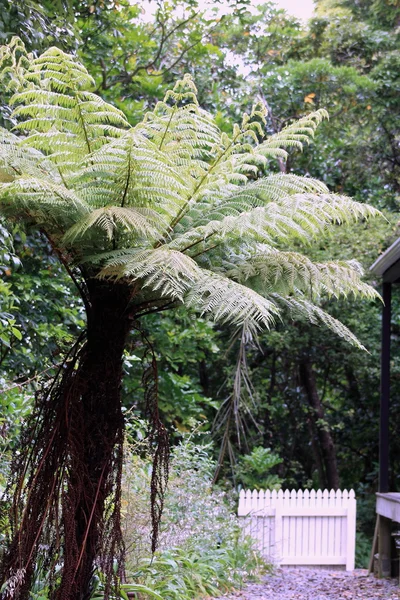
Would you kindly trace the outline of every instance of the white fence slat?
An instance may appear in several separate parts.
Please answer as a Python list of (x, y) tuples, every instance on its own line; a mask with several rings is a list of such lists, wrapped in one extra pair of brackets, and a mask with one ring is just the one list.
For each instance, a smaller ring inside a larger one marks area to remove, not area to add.
[[(294, 555), (302, 557), (302, 538), (303, 524), (304, 518), (298, 518), (294, 520), (295, 534)], [(303, 502), (303, 494), (302, 490), (299, 490), (296, 496), (296, 509), (301, 510)]]
[[(316, 511), (316, 521), (315, 538), (314, 557), (322, 556), (323, 549), (322, 548), (322, 520), (320, 516), (318, 516), (318, 511)], [(318, 490), (316, 500), (316, 508), (321, 510), (323, 499), (322, 494), (322, 490)]]
[[(335, 520), (336, 520), (331, 512), (328, 518), (328, 528), (327, 553), (330, 557), (335, 555), (334, 546), (335, 524)], [(335, 510), (336, 499), (336, 495), (335, 490), (331, 489), (329, 493), (329, 497), (328, 504), (330, 511)]]
[(354, 570), (355, 564), (355, 550), (356, 528), (356, 502), (354, 490), (352, 489), (349, 494), (348, 506), (347, 527), (347, 534), (346, 569), (347, 571)]
[[(309, 535), (311, 523), (310, 522), (312, 517), (310, 515), (305, 522), (303, 520), (302, 544), (302, 557), (305, 557), (309, 555)], [(310, 494), (309, 490), (304, 490), (303, 495), (303, 508), (310, 510)]]
[(340, 490), (297, 491), (281, 490), (241, 490), (239, 497), (238, 515), (242, 518), (244, 532), (255, 539), (257, 547), (267, 559), (277, 564), (308, 565), (345, 565), (347, 570), (354, 570), (356, 514), (356, 501), (354, 491)]

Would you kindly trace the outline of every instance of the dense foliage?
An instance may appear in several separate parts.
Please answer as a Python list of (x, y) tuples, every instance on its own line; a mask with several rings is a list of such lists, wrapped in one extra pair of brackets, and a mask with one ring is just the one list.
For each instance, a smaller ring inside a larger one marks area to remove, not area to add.
[[(268, 2), (254, 9), (249, 2), (234, 3), (231, 11), (200, 13), (195, 1), (156, 4), (151, 17), (143, 18), (140, 7), (124, 2), (82, 2), (36, 3), (1, 0), (0, 33), (5, 43), (18, 33), (35, 56), (52, 45), (78, 53), (94, 79), (96, 93), (126, 114), (131, 125), (140, 122), (144, 111), (153, 107), (175, 80), (188, 71), (196, 78), (200, 106), (213, 111), (219, 129), (232, 135), (233, 124), (257, 96), (268, 111), (265, 126), (269, 134), (278, 134), (286, 125), (322, 107), (328, 109), (331, 120), (322, 122), (316, 134), (316, 143), (301, 154), (292, 148), (287, 159), (268, 166), (272, 171), (306, 176), (323, 181), (331, 190), (384, 209), (389, 220), (345, 228), (336, 236), (320, 241), (307, 255), (318, 263), (334, 258), (359, 259), (366, 270), (379, 254), (398, 235), (396, 214), (400, 187), (399, 120), (399, 1), (348, 2), (344, 0), (318, 0), (315, 18), (303, 25)], [(379, 301), (349, 300), (333, 304), (324, 298), (321, 305), (351, 328), (370, 353), (361, 353), (295, 315), (291, 322), (259, 337), (257, 345), (182, 309), (173, 315), (145, 315), (142, 321), (156, 349), (159, 366), (161, 414), (175, 441), (197, 421), (212, 430), (221, 449), (215, 478), (245, 485), (260, 478), (288, 486), (355, 487), (359, 500), (360, 529), (371, 536), (373, 524), (373, 494), (377, 480), (379, 379)], [(0, 229), (5, 249), (1, 256), (0, 361), (2, 421), (2, 460), (17, 443), (19, 424), (26, 419), (34, 390), (52, 373), (71, 342), (84, 327), (83, 306), (47, 241), (40, 235), (23, 232), (18, 224), (13, 231), (14, 250), (7, 230)], [(146, 351), (139, 339), (130, 336), (124, 361), (123, 401), (127, 409), (143, 416), (142, 360)], [(399, 490), (399, 401), (398, 324), (395, 319), (393, 343), (392, 460), (391, 489)], [(15, 123), (7, 107), (1, 113), (8, 129)], [(6, 107), (12, 93), (2, 86), (1, 101)]]

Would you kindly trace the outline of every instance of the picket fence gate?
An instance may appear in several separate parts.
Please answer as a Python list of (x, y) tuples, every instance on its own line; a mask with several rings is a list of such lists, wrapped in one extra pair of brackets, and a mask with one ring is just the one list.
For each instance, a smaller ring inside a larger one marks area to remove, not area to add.
[(354, 491), (328, 490), (271, 491), (241, 490), (239, 500), (238, 515), (241, 519), (245, 534), (252, 536), (256, 541), (257, 547), (266, 559), (277, 565), (345, 565), (347, 571), (355, 569), (356, 501)]

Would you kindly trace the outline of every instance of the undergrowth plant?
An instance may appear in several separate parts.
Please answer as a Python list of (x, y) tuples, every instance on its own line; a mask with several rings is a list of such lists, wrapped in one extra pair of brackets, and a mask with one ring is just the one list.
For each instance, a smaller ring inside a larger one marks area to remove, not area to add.
[(280, 489), (283, 480), (276, 474), (271, 472), (275, 467), (283, 462), (283, 459), (281, 458), (269, 448), (265, 448), (258, 446), (253, 449), (251, 453), (240, 456), (235, 469), (235, 473), (239, 485), (247, 489)]
[[(151, 525), (148, 508), (149, 500), (148, 495), (151, 461), (142, 457), (132, 450), (126, 452), (122, 494), (123, 528), (127, 551), (127, 580), (136, 581), (155, 591), (167, 600), (186, 600), (210, 596), (217, 596), (229, 589), (242, 587), (243, 583), (258, 576), (267, 567), (255, 549), (253, 541), (244, 537), (239, 526), (235, 502), (224, 492), (211, 485), (216, 463), (210, 458), (210, 447), (200, 440), (194, 441), (191, 435), (186, 435), (181, 443), (173, 449), (171, 461), (169, 483), (165, 498), (165, 505), (160, 534), (160, 547), (155, 556), (151, 557), (150, 539), (151, 535)], [(138, 522), (141, 528), (137, 532)], [(142, 542), (147, 539), (147, 545)]]
[[(115, 561), (122, 566), (124, 553), (120, 519), (124, 421), (121, 409), (122, 360), (129, 332), (148, 340), (140, 325), (143, 315), (184, 305), (219, 322), (232, 324), (250, 334), (271, 326), (287, 312), (327, 326), (353, 344), (362, 346), (349, 330), (320, 307), (322, 298), (352, 295), (374, 298), (377, 292), (361, 281), (361, 267), (354, 261), (315, 263), (299, 250), (333, 230), (338, 224), (377, 214), (373, 208), (329, 192), (325, 184), (311, 178), (276, 172), (276, 159), (285, 160), (288, 149), (301, 150), (327, 113), (321, 109), (287, 125), (281, 132), (265, 138), (266, 106), (258, 101), (229, 134), (220, 130), (213, 116), (198, 105), (195, 84), (188, 74), (132, 128), (122, 112), (93, 93), (94, 81), (77, 59), (53, 47), (37, 57), (28, 54), (18, 37), (0, 49), (0, 83), (10, 98), (12, 131), (0, 129), (0, 215), (41, 232), (75, 284), (86, 310), (87, 328), (68, 353), (53, 382), (37, 394), (36, 405), (22, 439), (20, 455), (15, 457), (7, 492), (11, 501), (11, 535), (0, 570), (0, 583), (4, 599), (28, 600), (41, 544), (47, 543), (51, 593), (55, 600), (88, 600), (95, 567), (101, 568), (106, 578), (105, 598), (110, 593)], [(157, 409), (157, 378), (155, 356), (150, 345), (143, 381), (150, 420), (150, 444), (154, 453), (150, 496), (153, 532), (152, 547), (156, 548), (168, 467), (168, 439)]]

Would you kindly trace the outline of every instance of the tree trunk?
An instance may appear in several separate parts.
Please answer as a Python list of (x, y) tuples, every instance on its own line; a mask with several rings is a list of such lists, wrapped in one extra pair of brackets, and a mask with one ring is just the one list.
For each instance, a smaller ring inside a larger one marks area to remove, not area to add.
[[(39, 400), (36, 415), (31, 419), (30, 431), (31, 449), (26, 445), (22, 452), (25, 457), (17, 462), (13, 484), (23, 492), (14, 501), (13, 510), (16, 516), (12, 517), (13, 537), (1, 567), (1, 584), (8, 579), (9, 587), (1, 598), (28, 599), (39, 543), (48, 544), (47, 568), (55, 574), (56, 563), (62, 565), (61, 585), (54, 585), (50, 598), (58, 600), (89, 600), (91, 593), (91, 580), (97, 563), (110, 582), (115, 554), (120, 555), (123, 548), (119, 518), (120, 510), (120, 478), (122, 465), (123, 425), (120, 394), (121, 388), (123, 351), (131, 323), (128, 312), (131, 290), (126, 285), (105, 283), (98, 280), (88, 280), (89, 301), (86, 342), (74, 359), (65, 363), (63, 374)], [(61, 520), (59, 514), (61, 504)]]
[(123, 352), (130, 324), (127, 308), (130, 300), (129, 289), (124, 286), (105, 284), (95, 280), (89, 283), (89, 296), (91, 307), (88, 317), (87, 330), (87, 340), (82, 359), (74, 384), (80, 392), (80, 400), (77, 405), (71, 407), (69, 431), (70, 463), (70, 475), (63, 505), (63, 525), (65, 538), (64, 563), (61, 587), (57, 595), (57, 600), (87, 600), (90, 596), (90, 581), (93, 575), (95, 560), (98, 556), (103, 537), (105, 502), (112, 491), (114, 458), (115, 449), (121, 453), (124, 421), (121, 410), (121, 392)]
[(320, 446), (318, 442), (318, 436), (316, 430), (315, 417), (309, 413), (307, 416), (307, 424), (312, 447), (313, 451), (316, 468), (318, 473), (319, 487), (324, 488), (328, 485), (326, 479), (325, 473), (322, 460)]
[(323, 458), (325, 468), (326, 478), (329, 489), (333, 489), (337, 490), (339, 487), (339, 476), (337, 466), (336, 453), (334, 443), (330, 432), (325, 423), (325, 416), (323, 407), (319, 395), (317, 387), (315, 373), (309, 360), (305, 360), (301, 362), (299, 370), (300, 374), (300, 379), (308, 400), (310, 406), (315, 414), (318, 436)]

